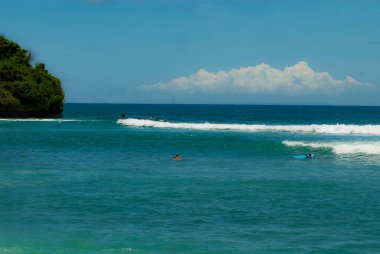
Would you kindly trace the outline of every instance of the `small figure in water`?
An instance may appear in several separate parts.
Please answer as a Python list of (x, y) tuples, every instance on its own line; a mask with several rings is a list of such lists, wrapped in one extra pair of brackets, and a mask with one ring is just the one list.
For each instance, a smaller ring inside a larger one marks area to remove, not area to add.
[(122, 114), (121, 118), (124, 119), (125, 119), (126, 113), (122, 113)]
[(312, 158), (314, 156), (311, 154), (306, 155), (307, 158)]
[(159, 118), (154, 115), (151, 116), (147, 119), (154, 121), (159, 121)]
[(173, 156), (172, 159), (173, 160), (178, 161), (182, 160), (182, 157), (181, 156), (177, 154), (178, 155)]

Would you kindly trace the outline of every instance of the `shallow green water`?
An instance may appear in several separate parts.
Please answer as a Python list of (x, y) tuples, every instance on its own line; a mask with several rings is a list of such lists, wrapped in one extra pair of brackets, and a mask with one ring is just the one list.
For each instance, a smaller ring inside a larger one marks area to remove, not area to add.
[[(303, 107), (243, 106), (110, 105), (88, 105), (68, 104), (63, 119), (17, 121), (0, 119), (0, 253), (376, 253), (380, 252), (380, 135), (375, 134), (380, 125), (380, 108), (330, 107), (307, 107), (309, 114), (305, 116)], [(311, 131), (277, 130), (271, 130), (266, 126), (312, 125), (330, 125)], [(132, 126), (153, 114), (170, 124), (164, 128), (157, 128), (158, 120), (150, 127)], [(290, 160), (289, 155), (315, 153), (317, 158), (310, 160)], [(347, 134), (339, 134), (331, 125), (345, 124), (340, 130), (348, 130)], [(122, 112), (133, 122), (116, 122)], [(185, 158), (178, 162), (169, 159), (178, 152)], [(250, 130), (235, 130), (237, 124), (249, 125)], [(224, 130), (215, 130), (214, 124), (228, 124)], [(361, 125), (368, 133), (352, 134)], [(191, 123), (192, 129), (175, 126), (175, 124)], [(255, 125), (265, 125), (266, 129), (258, 131), (254, 129)], [(210, 123), (209, 130), (198, 124)], [(372, 124), (373, 128), (365, 128), (365, 124)]]

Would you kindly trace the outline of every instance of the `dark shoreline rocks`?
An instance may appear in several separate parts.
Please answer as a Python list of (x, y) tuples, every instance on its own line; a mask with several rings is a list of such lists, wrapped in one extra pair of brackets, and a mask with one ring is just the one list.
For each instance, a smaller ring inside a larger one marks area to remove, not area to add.
[(63, 110), (59, 111), (45, 111), (27, 108), (20, 108), (4, 107), (0, 106), (0, 118), (27, 118), (34, 117), (38, 118), (43, 117), (52, 117), (57, 118), (62, 116), (62, 114)]

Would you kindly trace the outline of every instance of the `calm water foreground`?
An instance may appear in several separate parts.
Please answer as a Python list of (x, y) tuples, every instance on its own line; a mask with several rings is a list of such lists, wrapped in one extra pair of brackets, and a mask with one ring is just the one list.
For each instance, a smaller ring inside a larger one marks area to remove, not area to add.
[[(63, 119), (0, 119), (0, 253), (263, 253), (380, 253), (380, 107), (312, 107), (288, 106), (135, 105), (66, 104)], [(292, 154), (316, 153), (315, 159), (305, 160), (290, 159)], [(171, 161), (171, 156), (178, 153), (184, 157), (183, 161)], [(118, 120), (124, 111), (128, 119)]]

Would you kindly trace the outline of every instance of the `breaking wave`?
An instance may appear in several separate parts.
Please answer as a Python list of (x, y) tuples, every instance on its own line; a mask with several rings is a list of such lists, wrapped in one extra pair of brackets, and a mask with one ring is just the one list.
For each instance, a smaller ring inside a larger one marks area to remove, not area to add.
[(380, 135), (380, 125), (347, 125), (343, 124), (329, 125), (325, 124), (317, 125), (319, 124), (305, 125), (276, 125), (254, 124), (227, 124), (205, 123), (186, 123), (174, 122), (158, 121), (139, 119), (130, 118), (126, 119), (121, 119), (117, 120), (117, 124), (122, 124), (127, 126), (140, 127), (150, 127), (157, 128), (178, 129), (201, 130), (229, 130), (236, 131), (259, 132), (268, 132), (272, 131), (283, 132), (299, 132), (323, 134), (337, 134), (348, 135), (352, 134), (357, 135)]
[(313, 142), (291, 141), (287, 141), (287, 140), (282, 142), (284, 145), (292, 147), (300, 146), (301, 147), (322, 148), (326, 148), (331, 149), (334, 153), (339, 154), (354, 154), (358, 153), (367, 154), (380, 154), (380, 141), (368, 142)]
[(77, 122), (84, 121), (86, 120), (72, 119), (53, 119), (45, 118), (47, 119), (37, 118), (26, 118), (20, 119), (22, 118), (16, 119), (18, 118), (13, 119), (5, 118), (0, 118), (0, 121), (7, 122)]

